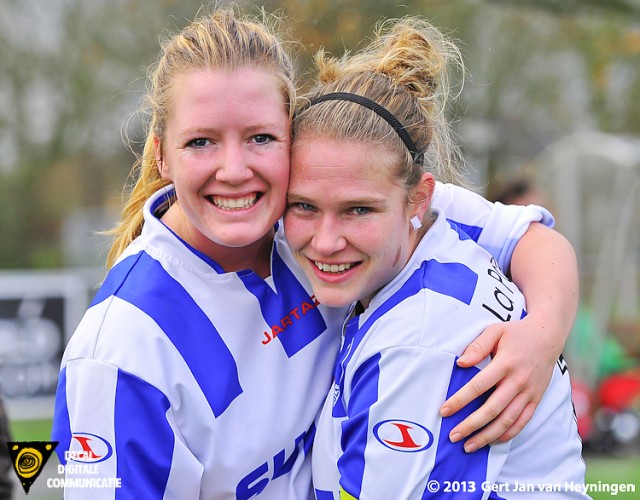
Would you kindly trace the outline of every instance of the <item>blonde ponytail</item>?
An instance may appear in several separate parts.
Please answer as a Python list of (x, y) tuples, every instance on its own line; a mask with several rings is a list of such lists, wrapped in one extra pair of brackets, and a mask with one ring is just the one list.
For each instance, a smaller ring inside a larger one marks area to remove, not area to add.
[(141, 232), (143, 224), (143, 206), (152, 194), (169, 182), (160, 177), (156, 157), (156, 145), (162, 142), (168, 116), (170, 90), (177, 76), (182, 73), (197, 70), (233, 69), (246, 66), (263, 68), (272, 71), (281, 84), (282, 96), (291, 116), (293, 112), (296, 95), (294, 67), (289, 54), (285, 49), (282, 34), (276, 34), (280, 19), (261, 10), (258, 17), (244, 14), (241, 18), (237, 7), (227, 7), (197, 18), (177, 34), (163, 42), (159, 61), (149, 68), (147, 80), (147, 91), (141, 112), (149, 117), (147, 136), (142, 154), (133, 167), (130, 177), (133, 183), (122, 210), (120, 222), (107, 233), (115, 238), (107, 258), (107, 266), (111, 267), (124, 250)]

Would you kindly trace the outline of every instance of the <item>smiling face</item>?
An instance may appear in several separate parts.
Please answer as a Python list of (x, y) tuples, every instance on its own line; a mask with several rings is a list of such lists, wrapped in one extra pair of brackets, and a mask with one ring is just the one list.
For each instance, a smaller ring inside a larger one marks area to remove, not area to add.
[(160, 147), (156, 146), (156, 156), (162, 177), (175, 183), (177, 201), (163, 221), (184, 240), (207, 255), (216, 258), (220, 247), (239, 249), (252, 246), (271, 237), (273, 226), (284, 211), (289, 171), (290, 121), (279, 82), (271, 72), (258, 68), (241, 68), (233, 70), (204, 70), (180, 74), (172, 87), (168, 119)]
[[(396, 178), (398, 155), (382, 146), (355, 142), (303, 137), (296, 139), (293, 147), (287, 211), (285, 215), (285, 233), (294, 255), (311, 281), (314, 293), (321, 304), (340, 308), (359, 299), (366, 308), (377, 291), (391, 281), (405, 266), (419, 239), (418, 232), (413, 230), (408, 220), (417, 213), (408, 204), (406, 190)], [(418, 215), (422, 216), (425, 212), (420, 207)]]

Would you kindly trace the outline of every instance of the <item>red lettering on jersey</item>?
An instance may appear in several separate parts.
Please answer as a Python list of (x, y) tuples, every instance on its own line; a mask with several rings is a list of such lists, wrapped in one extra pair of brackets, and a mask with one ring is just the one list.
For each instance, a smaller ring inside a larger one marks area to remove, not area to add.
[(314, 309), (316, 307), (311, 303), (307, 302), (303, 302), (301, 305), (302, 313), (304, 315), (310, 310)]
[(299, 308), (297, 307), (290, 311), (290, 313), (289, 314), (294, 316), (296, 320), (297, 319), (300, 319), (300, 315), (299, 317), (298, 312)]
[(281, 333), (285, 331), (288, 326), (293, 326), (294, 322), (301, 319), (309, 311), (320, 305), (314, 294), (310, 296), (311, 301), (303, 301), (300, 306), (293, 309), (285, 316), (281, 319), (280, 324), (272, 325), (271, 328), (271, 332), (265, 331), (263, 332), (264, 338), (261, 342), (263, 345), (267, 345)]

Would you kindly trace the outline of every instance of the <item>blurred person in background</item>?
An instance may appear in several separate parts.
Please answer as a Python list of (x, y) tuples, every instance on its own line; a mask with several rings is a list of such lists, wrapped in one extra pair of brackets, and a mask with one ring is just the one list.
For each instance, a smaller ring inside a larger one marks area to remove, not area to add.
[(9, 454), (9, 449), (7, 443), (12, 440), (9, 425), (9, 420), (5, 408), (4, 398), (0, 387), (0, 500), (11, 500), (13, 487), (13, 468)]
[(538, 184), (532, 176), (524, 173), (512, 177), (501, 181), (495, 181), (489, 186), (487, 194), (487, 199), (505, 204), (526, 205), (533, 204), (547, 206), (544, 194)]

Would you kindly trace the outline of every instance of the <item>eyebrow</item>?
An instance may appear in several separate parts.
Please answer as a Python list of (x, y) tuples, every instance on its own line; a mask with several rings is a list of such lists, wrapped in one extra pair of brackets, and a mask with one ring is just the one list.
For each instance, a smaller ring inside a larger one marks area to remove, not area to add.
[[(365, 206), (376, 205), (384, 203), (387, 199), (382, 196), (380, 197), (375, 197), (361, 198), (342, 200), (340, 202), (341, 205), (358, 206)], [(313, 200), (311, 200), (307, 197), (294, 193), (288, 193), (287, 197), (288, 203), (307, 203), (313, 205)]]
[[(248, 133), (286, 133), (288, 130), (286, 124), (280, 124), (273, 122), (261, 122), (250, 125), (246, 125), (243, 130)], [(185, 135), (196, 135), (200, 134), (205, 135), (212, 133), (216, 133), (224, 129), (223, 127), (211, 126), (197, 126), (183, 129)]]
[(290, 202), (308, 202), (309, 200), (303, 196), (294, 193), (288, 192), (287, 195), (287, 200)]

